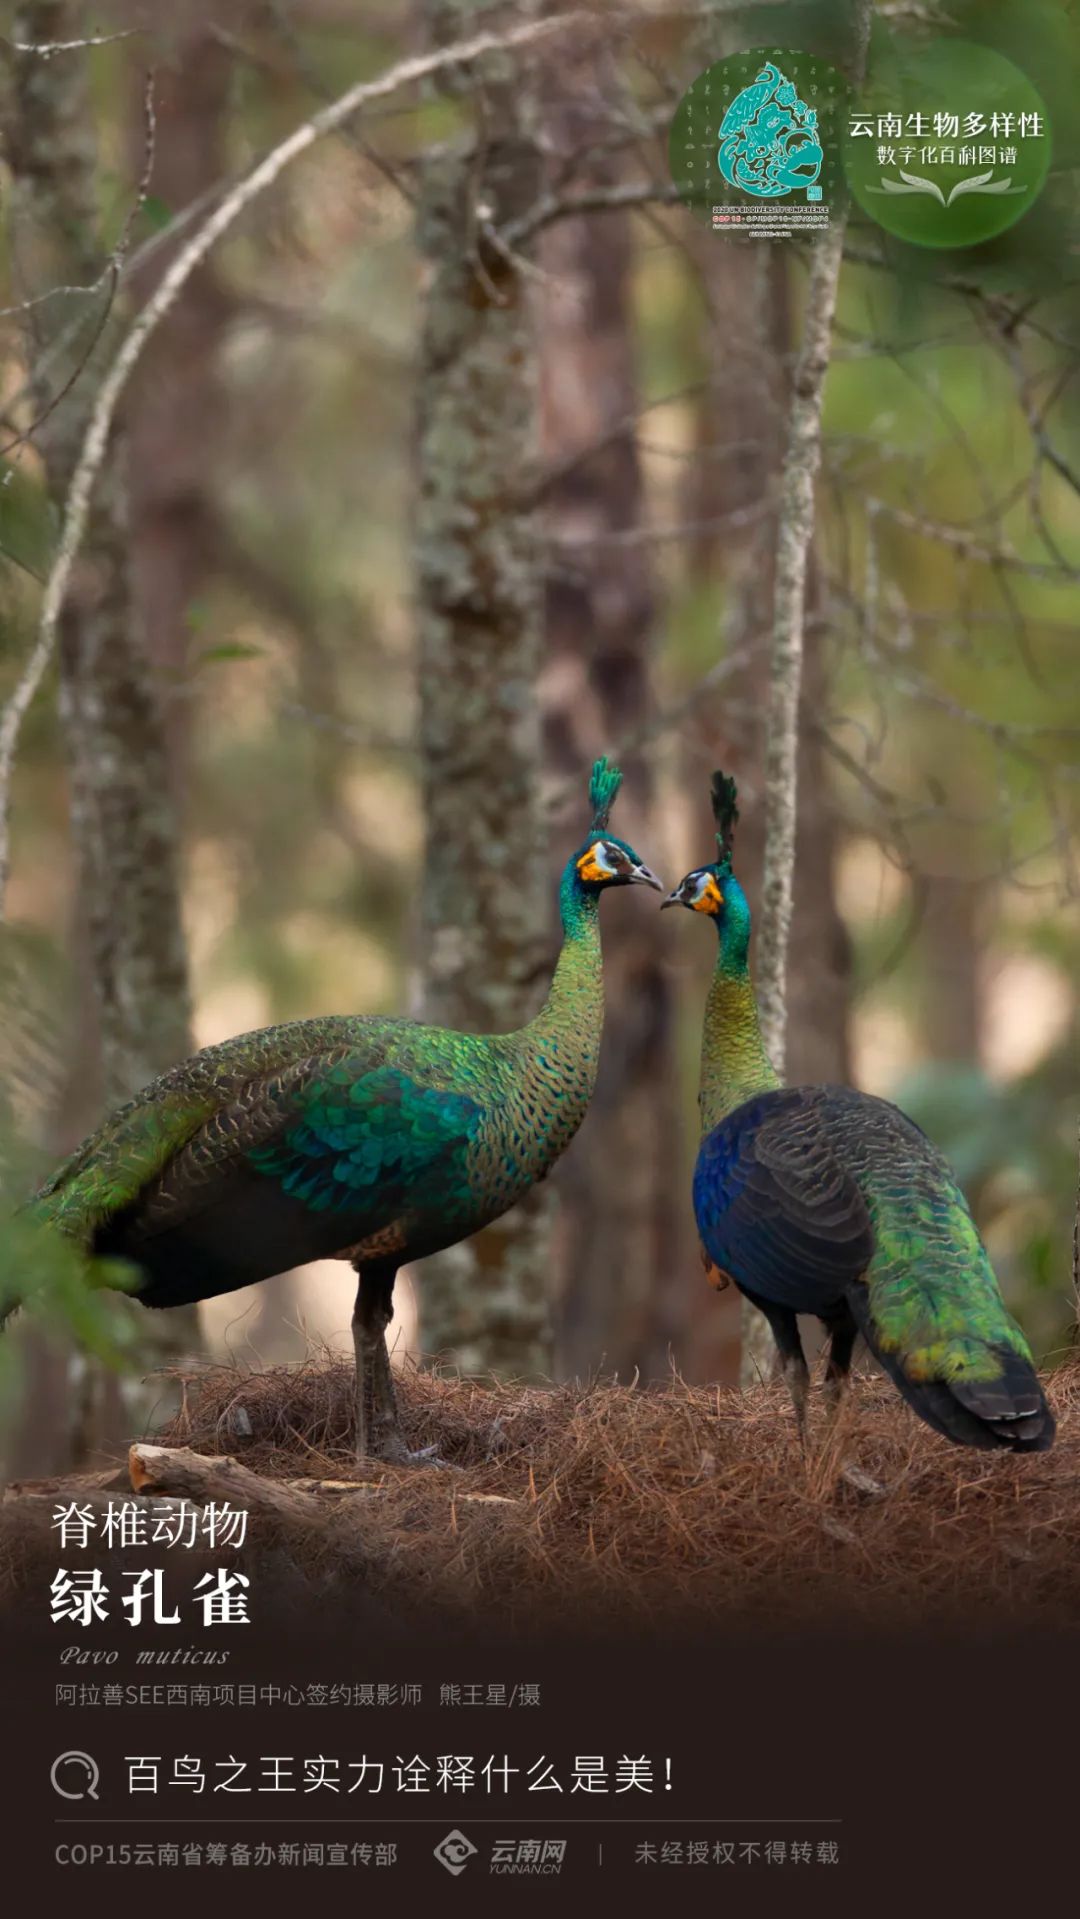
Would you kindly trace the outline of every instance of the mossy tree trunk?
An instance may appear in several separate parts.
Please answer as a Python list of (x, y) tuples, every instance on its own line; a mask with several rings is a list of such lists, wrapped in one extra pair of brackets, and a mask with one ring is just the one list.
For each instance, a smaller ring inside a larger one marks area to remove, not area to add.
[[(528, 62), (497, 54), (482, 62), (461, 85), (462, 128), (424, 169), (417, 223), (424, 278), (418, 408), (418, 494), (415, 533), (421, 748), (427, 847), (420, 910), (423, 1016), (450, 1027), (489, 1032), (514, 1028), (536, 1012), (552, 957), (539, 792), (540, 734), (536, 692), (542, 640), (535, 524), (517, 495), (535, 454), (537, 418), (536, 342), (528, 279), (484, 238), (483, 221), (508, 221), (533, 203), (540, 183)], [(476, 1238), (425, 1264), (418, 1287), (422, 1349), (448, 1355), (463, 1371), (535, 1375), (551, 1370), (550, 1201), (540, 1190)], [(431, 43), (466, 35), (491, 19), (482, 0), (431, 0), (422, 11)], [(535, 9), (518, 6), (516, 21)]]
[[(190, 1005), (179, 890), (177, 840), (159, 699), (132, 607), (122, 437), (117, 435), (95, 495), (88, 534), (62, 617), (59, 654), (60, 701), (78, 879), (77, 951), (89, 988), (84, 1000), (89, 1029), (72, 1048), (73, 1058), (91, 1060), (91, 1071), (72, 1073), (69, 1104), (56, 1123), (55, 1144), (67, 1148), (107, 1109), (190, 1051)], [(106, 252), (98, 221), (95, 136), (85, 50), (48, 58), (29, 52), (15, 55), (11, 147), (14, 227), (27, 298), (58, 284), (90, 285), (100, 278)], [(49, 349), (48, 377), (32, 381), (35, 416), (63, 393), (34, 435), (51, 499), (60, 508), (80, 449), (94, 388), (106, 356), (108, 329), (69, 390), (107, 291), (104, 284), (85, 299), (87, 318), (75, 338), (63, 345), (72, 316), (72, 298), (49, 301), (27, 311), (27, 352), (33, 369)], [(149, 1401), (119, 1406), (114, 1384), (90, 1366), (82, 1376), (74, 1449), (81, 1454), (146, 1416)], [(85, 9), (71, 0), (35, 0), (20, 11), (16, 39), (31, 46), (79, 39), (86, 30)], [(188, 1308), (166, 1315), (139, 1314), (142, 1360), (151, 1367), (199, 1346), (197, 1313)]]
[[(190, 1025), (186, 957), (179, 905), (175, 824), (170, 799), (159, 700), (132, 610), (122, 441), (114, 443), (93, 511), (91, 528), (63, 617), (60, 655), (61, 701), (88, 960), (97, 1013), (101, 1104), (114, 1104), (189, 1050)], [(30, 53), (15, 56), (16, 100), (13, 165), (19, 258), (32, 264), (32, 295), (59, 283), (90, 284), (100, 276), (105, 254), (98, 220), (95, 137), (84, 52), (45, 59)], [(104, 354), (100, 347), (34, 436), (54, 503), (64, 501)], [(31, 45), (80, 38), (86, 9), (68, 0), (36, 0), (21, 10), (18, 38)], [(29, 351), (35, 363), (71, 322), (72, 304), (58, 299), (28, 315)], [(35, 381), (35, 409), (44, 409), (77, 366), (91, 326), (54, 358), (46, 381)], [(105, 287), (87, 299), (88, 309), (100, 309)]]
[[(221, 560), (221, 511), (218, 495), (219, 453), (226, 430), (226, 397), (219, 371), (223, 337), (235, 305), (212, 256), (192, 273), (180, 299), (154, 334), (134, 375), (126, 406), (132, 601), (136, 626), (155, 665), (171, 674), (182, 674), (189, 664), (194, 606)], [(194, 203), (229, 173), (228, 116), (237, 58), (220, 31), (225, 22), (219, 0), (186, 0), (166, 27), (170, 57), (157, 86), (157, 138), (152, 193), (173, 214)], [(174, 700), (165, 714), (171, 776), (179, 790), (187, 754), (189, 702)], [(182, 234), (172, 246), (160, 245), (148, 262), (132, 275), (134, 295), (140, 305), (153, 293), (187, 236)], [(132, 61), (130, 168), (139, 171), (141, 126), (141, 67)], [(228, 25), (239, 35), (251, 24), (251, 0), (231, 0)]]

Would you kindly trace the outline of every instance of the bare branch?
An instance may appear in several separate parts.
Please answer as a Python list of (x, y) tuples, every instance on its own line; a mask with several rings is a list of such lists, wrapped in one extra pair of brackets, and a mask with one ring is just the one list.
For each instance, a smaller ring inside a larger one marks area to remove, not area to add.
[(28, 43), (13, 40), (9, 43), (15, 52), (37, 56), (46, 59), (54, 55), (104, 46), (136, 36), (143, 30), (136, 27), (100, 35), (62, 42)]
[(905, 529), (953, 549), (959, 557), (997, 568), (1008, 568), (1036, 578), (1064, 581), (1080, 578), (1080, 570), (1063, 562), (1051, 563), (1027, 560), (1005, 545), (993, 547), (973, 537), (971, 528), (933, 520), (884, 499), (875, 497), (866, 501), (875, 512)]
[(92, 293), (106, 285), (106, 296), (89, 341), (71, 372), (28, 427), (15, 434), (0, 450), (0, 459), (27, 444), (72, 390), (90, 362), (103, 335), (111, 313), (135, 221), (147, 198), (152, 177), (156, 147), (156, 115), (154, 101), (154, 75), (152, 69), (146, 76), (144, 95), (144, 164), (137, 190), (116, 243), (97, 281), (87, 288), (52, 288), (49, 293), (5, 312), (25, 313), (58, 291)]
[(507, 223), (499, 236), (505, 246), (516, 249), (554, 221), (599, 211), (622, 211), (648, 205), (674, 204), (680, 200), (679, 190), (669, 183), (646, 181), (595, 189), (575, 195), (560, 196), (546, 195), (520, 219)]

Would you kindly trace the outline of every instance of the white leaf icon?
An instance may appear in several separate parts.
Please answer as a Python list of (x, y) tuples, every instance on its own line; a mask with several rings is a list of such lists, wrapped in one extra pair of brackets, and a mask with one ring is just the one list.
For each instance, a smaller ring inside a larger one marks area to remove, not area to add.
[(914, 176), (900, 169), (900, 177), (907, 185), (910, 190), (931, 195), (937, 198), (943, 206), (946, 205), (945, 197), (939, 185), (935, 182), (918, 176)]
[(1023, 188), (1012, 188), (1010, 175), (998, 181), (992, 181), (992, 170), (978, 176), (972, 176), (958, 182), (951, 191), (948, 198), (948, 205), (964, 194), (975, 193), (987, 195), (997, 195), (1022, 192)]
[(901, 179), (897, 180), (882, 176), (880, 186), (866, 189), (871, 192), (893, 195), (923, 194), (935, 197), (943, 207), (950, 207), (957, 198), (966, 194), (998, 195), (1024, 193), (1025, 187), (1011, 185), (1011, 175), (996, 181), (992, 181), (992, 170), (960, 180), (951, 190), (947, 199), (940, 186), (934, 181), (899, 170)]

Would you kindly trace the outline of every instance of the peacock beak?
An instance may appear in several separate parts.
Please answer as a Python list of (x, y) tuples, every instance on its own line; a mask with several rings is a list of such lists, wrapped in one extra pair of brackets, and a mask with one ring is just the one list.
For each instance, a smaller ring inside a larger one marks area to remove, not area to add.
[(658, 891), (663, 891), (663, 885), (659, 878), (642, 862), (631, 867), (629, 878), (631, 883), (640, 883), (645, 884)]
[(686, 900), (683, 883), (678, 887), (673, 890), (661, 903), (660, 910), (676, 905), (686, 905)]

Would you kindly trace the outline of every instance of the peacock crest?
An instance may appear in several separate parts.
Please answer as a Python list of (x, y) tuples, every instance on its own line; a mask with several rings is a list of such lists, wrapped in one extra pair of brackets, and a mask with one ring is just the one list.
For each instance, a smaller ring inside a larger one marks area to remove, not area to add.
[(735, 779), (718, 770), (712, 775), (711, 790), (712, 809), (717, 831), (718, 865), (722, 872), (730, 873), (732, 866), (735, 827), (738, 821), (737, 788)]
[(600, 757), (594, 764), (590, 778), (589, 797), (592, 813), (590, 831), (605, 832), (609, 825), (612, 806), (621, 786), (623, 777), (621, 771), (605, 757)]

